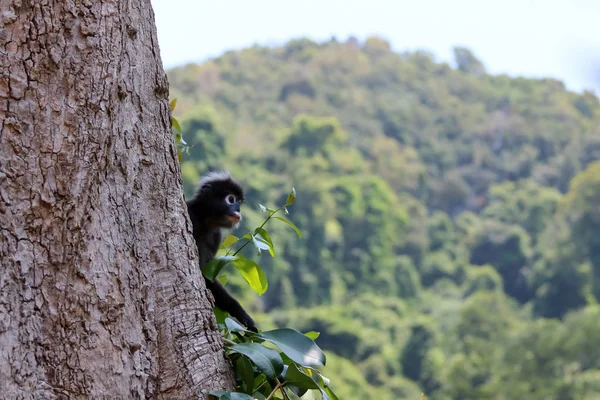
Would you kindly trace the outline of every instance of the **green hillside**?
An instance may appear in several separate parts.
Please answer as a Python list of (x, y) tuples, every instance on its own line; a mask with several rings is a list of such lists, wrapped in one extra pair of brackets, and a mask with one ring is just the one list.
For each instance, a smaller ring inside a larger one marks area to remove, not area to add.
[(233, 274), (229, 285), (253, 311), (260, 327), (286, 326), (322, 332), (317, 342), (328, 354), (327, 374), (341, 399), (418, 399), (422, 390), (429, 400), (600, 399), (600, 256), (600, 114), (600, 102), (593, 94), (568, 92), (561, 81), (488, 75), (483, 64), (468, 49), (455, 48), (455, 68), (424, 52), (397, 53), (381, 38), (370, 38), (363, 43), (351, 38), (345, 42), (316, 43), (302, 38), (277, 48), (255, 47), (229, 53), (200, 65), (188, 65), (168, 71), (172, 97), (178, 98), (176, 112), (187, 142), (194, 147), (181, 165), (188, 197), (199, 177), (209, 167), (227, 168), (244, 184), (248, 193), (243, 232), (263, 218), (257, 203), (280, 205), (293, 185), (299, 194), (289, 216), (305, 235), (299, 241), (293, 231), (274, 225), (271, 231), (278, 257), (261, 257), (269, 280), (269, 291), (259, 298), (251, 294)]

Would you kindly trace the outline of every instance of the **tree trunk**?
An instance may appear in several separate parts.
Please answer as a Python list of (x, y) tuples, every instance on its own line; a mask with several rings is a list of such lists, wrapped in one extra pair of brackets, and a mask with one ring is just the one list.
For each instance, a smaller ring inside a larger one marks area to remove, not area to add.
[(234, 383), (231, 367), (224, 353), (202, 277), (183, 198), (179, 166), (170, 132), (167, 80), (160, 59), (152, 9), (149, 0), (62, 0), (0, 0), (0, 377), (1, 397), (9, 399), (28, 398), (204, 398), (208, 389), (230, 389)]

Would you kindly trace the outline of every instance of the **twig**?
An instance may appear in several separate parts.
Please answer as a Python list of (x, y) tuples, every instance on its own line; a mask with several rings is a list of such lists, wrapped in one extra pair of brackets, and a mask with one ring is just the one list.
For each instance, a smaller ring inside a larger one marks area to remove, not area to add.
[[(255, 229), (255, 232), (263, 228), (265, 225), (272, 217), (274, 215), (278, 212), (284, 207), (282, 206), (277, 209), (271, 214), (267, 217), (265, 221), (263, 222), (259, 228)], [(233, 253), (233, 256), (237, 255), (247, 244), (251, 242), (251, 239), (247, 239), (247, 242), (242, 245), (238, 250)], [(251, 235), (253, 235), (252, 232)]]
[(287, 394), (284, 389), (284, 387), (285, 383), (282, 384), (277, 378), (275, 378), (278, 385), (280, 385), (281, 392), (284, 398), (285, 399), (289, 400), (289, 398)]
[(271, 400), (275, 394), (275, 392), (283, 387), (281, 383), (282, 382), (277, 381), (277, 385), (265, 400)]

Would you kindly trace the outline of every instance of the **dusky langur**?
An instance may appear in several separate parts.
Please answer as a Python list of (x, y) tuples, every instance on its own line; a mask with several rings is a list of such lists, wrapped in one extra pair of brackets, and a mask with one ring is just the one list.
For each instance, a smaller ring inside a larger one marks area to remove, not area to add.
[[(193, 227), (193, 235), (197, 246), (201, 268), (214, 258), (222, 241), (222, 229), (231, 229), (237, 227), (242, 218), (240, 210), (244, 199), (244, 192), (239, 183), (227, 172), (215, 171), (207, 174), (201, 180), (194, 198), (187, 201), (188, 211)], [(226, 290), (217, 279), (211, 281), (205, 278), (206, 285), (210, 290), (214, 298), (216, 306), (222, 310), (227, 312), (250, 330), (257, 331), (254, 321), (243, 308)]]

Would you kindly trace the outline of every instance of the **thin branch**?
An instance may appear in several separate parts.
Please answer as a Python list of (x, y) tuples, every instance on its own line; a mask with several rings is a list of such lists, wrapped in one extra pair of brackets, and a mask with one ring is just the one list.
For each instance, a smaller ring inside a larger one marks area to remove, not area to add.
[[(284, 206), (282, 206), (277, 209), (271, 214), (267, 217), (265, 221), (263, 222), (259, 228), (255, 229), (254, 233), (255, 232), (263, 228), (266, 224), (275, 214), (281, 210)], [(233, 253), (233, 256), (237, 255), (247, 244), (251, 242), (251, 240), (247, 238), (247, 242), (242, 245), (238, 250)], [(253, 233), (250, 234), (253, 235)]]
[(285, 383), (281, 383), (278, 378), (275, 378), (276, 381), (278, 386), (280, 386), (281, 392), (284, 398), (285, 399), (289, 400), (289, 398), (287, 394), (284, 389)]
[[(277, 391), (277, 390), (281, 389), (283, 393), (283, 384), (277, 380), (277, 384), (276, 386), (266, 399), (267, 400), (271, 400)], [(286, 396), (287, 398), (287, 396), (284, 392), (284, 396)]]

